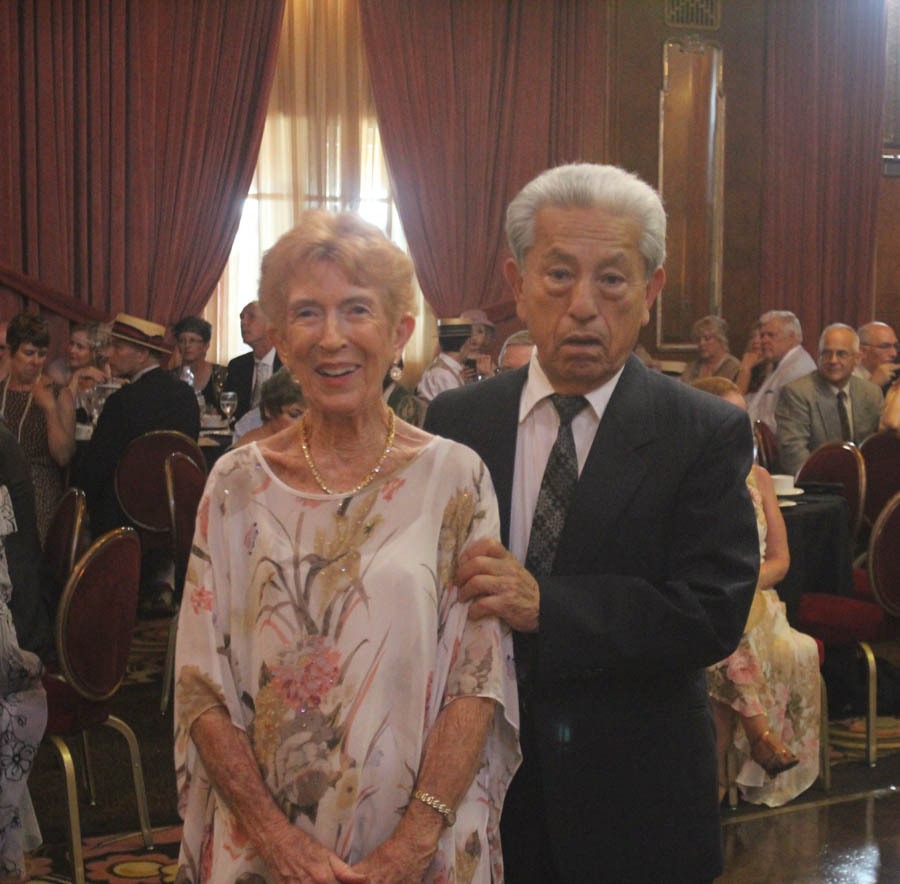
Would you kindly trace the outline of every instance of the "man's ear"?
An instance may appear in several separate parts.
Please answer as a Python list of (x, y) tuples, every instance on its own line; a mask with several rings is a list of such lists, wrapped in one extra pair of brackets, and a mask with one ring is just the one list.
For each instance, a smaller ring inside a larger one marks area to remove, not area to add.
[(526, 322), (526, 314), (523, 295), (523, 285), (524, 277), (515, 259), (510, 257), (506, 261), (503, 268), (504, 275), (514, 295), (516, 304), (516, 312), (518, 317), (522, 322)]
[(645, 326), (649, 323), (650, 315), (650, 311), (656, 299), (660, 293), (665, 283), (665, 273), (664, 268), (659, 267), (652, 275), (648, 281), (646, 286), (644, 298), (644, 309), (641, 322), (641, 326)]

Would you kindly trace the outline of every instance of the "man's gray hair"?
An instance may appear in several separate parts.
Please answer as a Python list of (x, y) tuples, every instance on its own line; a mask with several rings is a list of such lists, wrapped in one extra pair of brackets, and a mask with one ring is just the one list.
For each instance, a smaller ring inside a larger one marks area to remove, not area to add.
[(772, 310), (763, 314), (760, 318), (760, 326), (777, 319), (780, 322), (782, 330), (788, 333), (793, 333), (796, 338), (797, 344), (802, 343), (803, 337), (802, 328), (798, 318), (793, 312), (784, 310)]
[(504, 342), (498, 357), (498, 365), (503, 365), (504, 356), (509, 347), (522, 346), (534, 346), (534, 341), (528, 329), (517, 331), (508, 336)]
[(827, 334), (832, 331), (841, 330), (849, 332), (852, 337), (852, 351), (854, 354), (859, 353), (860, 345), (860, 336), (852, 327), (844, 323), (839, 322), (830, 324), (824, 328), (820, 336), (818, 344), (818, 351), (820, 355), (824, 346), (824, 341)]
[(869, 345), (871, 341), (871, 331), (877, 327), (886, 328), (891, 330), (891, 326), (884, 322), (878, 321), (871, 321), (861, 326), (857, 331), (861, 345)]
[(510, 203), (506, 216), (506, 233), (512, 253), (520, 269), (524, 269), (526, 255), (534, 243), (536, 215), (545, 205), (561, 208), (600, 208), (612, 214), (632, 218), (641, 228), (639, 251), (644, 260), (647, 279), (663, 265), (665, 259), (666, 215), (659, 194), (639, 177), (616, 166), (585, 163), (577, 163), (555, 167), (542, 173), (526, 185)]

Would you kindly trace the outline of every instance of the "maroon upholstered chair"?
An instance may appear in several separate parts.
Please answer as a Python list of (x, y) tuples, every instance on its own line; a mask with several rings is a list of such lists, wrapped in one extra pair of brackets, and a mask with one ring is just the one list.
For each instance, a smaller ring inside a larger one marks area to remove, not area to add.
[(866, 467), (859, 449), (853, 442), (835, 441), (824, 444), (811, 453), (798, 472), (795, 483), (801, 487), (804, 483), (821, 482), (841, 485), (850, 510), (850, 541), (852, 550), (863, 516), (867, 486)]
[[(181, 452), (173, 452), (167, 456), (164, 465), (169, 513), (173, 556), (175, 569), (175, 597), (180, 601), (191, 550), (197, 511), (204, 489), (206, 476), (194, 461)], [(176, 613), (170, 624), (167, 653), (163, 674), (163, 690), (159, 710), (164, 714), (168, 706), (174, 670), (174, 658), (178, 616)]]
[(86, 500), (84, 492), (76, 488), (69, 488), (58, 503), (49, 524), (43, 547), (45, 560), (53, 577), (62, 588), (72, 571), (75, 563), (89, 546), (89, 539), (86, 512)]
[(865, 464), (867, 480), (864, 513), (866, 521), (869, 525), (873, 525), (889, 499), (900, 490), (900, 437), (892, 431), (882, 431), (869, 437), (861, 444), (860, 449)]
[(121, 455), (115, 474), (115, 489), (120, 506), (130, 520), (144, 532), (160, 534), (170, 532), (170, 518), (164, 468), (166, 457), (173, 452), (180, 452), (193, 461), (205, 476), (206, 468), (202, 451), (194, 440), (182, 433), (176, 431), (162, 430), (144, 434), (131, 441)]
[[(57, 614), (56, 639), (60, 673), (43, 675), (48, 703), (48, 721), (45, 735), (59, 754), (65, 775), (70, 828), (69, 837), (74, 882), (84, 884), (84, 872), (77, 790), (73, 760), (65, 738), (79, 736), (96, 725), (107, 725), (122, 734), (128, 745), (144, 845), (152, 848), (152, 836), (138, 744), (134, 733), (124, 721), (110, 714), (109, 702), (123, 680), (136, 617), (140, 572), (141, 548), (137, 533), (132, 528), (119, 528), (100, 537), (78, 561), (65, 586)], [(85, 759), (90, 791), (94, 792), (89, 765)]]
[(867, 663), (866, 759), (872, 767), (877, 761), (876, 715), (877, 711), (877, 669), (872, 644), (900, 639), (900, 492), (897, 492), (883, 509), (872, 530), (868, 548), (869, 588), (859, 588), (856, 598), (842, 597), (824, 593), (805, 593), (800, 598), (797, 615), (797, 627), (828, 645), (858, 645)]
[(770, 426), (761, 420), (755, 420), (753, 427), (757, 450), (757, 460), (760, 465), (770, 472), (776, 472), (778, 464), (778, 454), (776, 437)]

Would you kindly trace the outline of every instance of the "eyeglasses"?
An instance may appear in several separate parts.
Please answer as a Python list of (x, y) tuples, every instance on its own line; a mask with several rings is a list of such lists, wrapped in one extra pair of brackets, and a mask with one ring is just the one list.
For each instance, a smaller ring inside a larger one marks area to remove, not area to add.
[(829, 359), (836, 358), (843, 361), (854, 355), (850, 352), (845, 350), (829, 350), (828, 349), (820, 351), (820, 357), (824, 359)]
[(892, 342), (887, 342), (873, 345), (871, 344), (862, 345), (875, 349), (885, 351), (891, 350), (895, 350), (898, 348), (898, 344), (897, 340)]

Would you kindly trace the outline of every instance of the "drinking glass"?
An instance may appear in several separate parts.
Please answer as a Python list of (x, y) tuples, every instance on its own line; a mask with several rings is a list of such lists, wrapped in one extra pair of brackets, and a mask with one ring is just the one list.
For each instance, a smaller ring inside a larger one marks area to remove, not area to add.
[(220, 398), (220, 406), (221, 410), (230, 424), (237, 407), (237, 393), (233, 391), (222, 391)]

